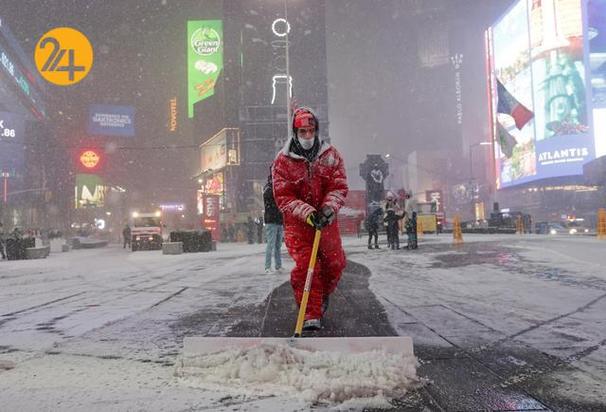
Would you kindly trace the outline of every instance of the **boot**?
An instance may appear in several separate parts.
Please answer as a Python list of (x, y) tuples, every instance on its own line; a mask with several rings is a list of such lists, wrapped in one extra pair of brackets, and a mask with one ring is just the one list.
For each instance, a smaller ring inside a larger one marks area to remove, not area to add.
[(372, 250), (373, 249), (372, 245), (369, 244), (368, 247), (368, 249)]
[(313, 331), (321, 329), (321, 320), (319, 319), (308, 319), (310, 320), (305, 320), (303, 326), (303, 330), (308, 331)]

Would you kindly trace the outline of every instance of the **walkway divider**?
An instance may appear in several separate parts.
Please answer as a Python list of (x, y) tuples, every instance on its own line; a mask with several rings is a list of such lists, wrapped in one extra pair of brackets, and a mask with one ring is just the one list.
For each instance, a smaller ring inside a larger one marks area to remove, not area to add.
[(606, 209), (602, 208), (601, 207), (598, 211), (598, 216), (597, 235), (598, 239), (602, 239), (602, 240), (606, 239)]
[(516, 220), (516, 234), (520, 234), (520, 235), (524, 234), (524, 224), (521, 216), (518, 216)]
[(463, 243), (462, 233), (461, 228), (460, 217), (459, 215), (455, 215), (453, 221), (453, 244), (455, 245), (459, 245)]

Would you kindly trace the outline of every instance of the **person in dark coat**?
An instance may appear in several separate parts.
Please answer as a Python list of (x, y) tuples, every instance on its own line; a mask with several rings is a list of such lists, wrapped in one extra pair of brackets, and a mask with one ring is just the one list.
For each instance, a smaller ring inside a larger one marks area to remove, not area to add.
[(251, 216), (248, 216), (247, 220), (246, 231), (247, 236), (248, 244), (252, 244), (254, 243), (255, 223)]
[(408, 241), (407, 242), (407, 249), (418, 249), (417, 238), (417, 214), (413, 210), (411, 217), (406, 220), (405, 226), (407, 234)]
[(0, 251), (1, 257), (3, 260), (7, 258), (6, 256), (5, 249), (5, 237), (3, 225), (0, 221)]
[(131, 229), (129, 225), (127, 223), (123, 229), (122, 233), (123, 237), (123, 248), (126, 248), (127, 244), (130, 248), (131, 244)]
[(267, 243), (265, 257), (265, 273), (271, 273), (271, 267), (272, 255), (274, 255), (275, 270), (280, 272), (282, 268), (281, 253), (281, 247), (284, 235), (283, 228), (283, 216), (276, 204), (273, 193), (273, 183), (270, 168), (270, 173), (266, 184), (263, 191), (264, 207), (264, 215), (266, 238)]
[(227, 228), (227, 240), (230, 242), (234, 242), (236, 241), (236, 237), (235, 235), (236, 231), (235, 228), (233, 224), (229, 224)]
[(260, 217), (255, 218), (256, 232), (257, 238), (257, 242), (261, 244), (262, 242), (263, 244), (263, 234), (264, 220), (262, 216), (258, 216)]
[(395, 210), (389, 209), (386, 214), (384, 221), (387, 225), (387, 229), (388, 243), (392, 250), (400, 249), (399, 244), (399, 220), (403, 218), (403, 216), (396, 214)]
[(383, 212), (382, 208), (379, 207), (372, 212), (368, 218), (367, 222), (368, 230), (368, 249), (372, 249), (372, 239), (374, 236), (374, 248), (379, 250), (378, 239), (378, 232), (380, 221), (382, 220)]

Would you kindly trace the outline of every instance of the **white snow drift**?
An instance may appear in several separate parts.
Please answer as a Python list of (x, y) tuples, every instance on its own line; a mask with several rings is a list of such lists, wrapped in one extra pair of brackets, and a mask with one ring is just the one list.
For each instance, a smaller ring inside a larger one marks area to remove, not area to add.
[(388, 405), (388, 398), (399, 397), (420, 383), (416, 375), (417, 362), (415, 357), (378, 351), (350, 354), (336, 352), (310, 351), (293, 348), (286, 345), (262, 345), (247, 349), (231, 349), (206, 355), (198, 355), (186, 360), (187, 367), (183, 367), (183, 362), (178, 363), (176, 373), (186, 385), (212, 390), (218, 388), (240, 394), (247, 393), (258, 395), (288, 395), (296, 397), (307, 402), (320, 402), (333, 403), (351, 400), (365, 399), (373, 406)]

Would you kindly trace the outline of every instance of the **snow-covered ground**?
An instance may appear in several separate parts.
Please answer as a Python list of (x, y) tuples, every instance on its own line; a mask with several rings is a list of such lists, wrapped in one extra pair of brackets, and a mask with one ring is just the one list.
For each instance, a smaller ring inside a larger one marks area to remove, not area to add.
[[(217, 252), (163, 257), (160, 252), (128, 252), (116, 246), (52, 254), (45, 260), (0, 262), (0, 410), (231, 410), (299, 410), (308, 408), (305, 398), (286, 393), (272, 395), (193, 388), (175, 377), (173, 365), (182, 348), (170, 326), (185, 315), (203, 311), (211, 318), (203, 334), (221, 336), (232, 326), (224, 316), (230, 309), (263, 302), (273, 289), (287, 281), (292, 261), (285, 259), (286, 273), (264, 274), (263, 249), (260, 245), (220, 244)], [(416, 344), (433, 347), (455, 345), (472, 350), (514, 340), (567, 361), (579, 369), (572, 375), (557, 373), (552, 380), (564, 396), (602, 401), (606, 378), (606, 259), (605, 242), (589, 237), (562, 237), (495, 235), (465, 235), (465, 249), (450, 247), (451, 237), (425, 235), (418, 251), (367, 250), (364, 239), (346, 238), (345, 243), (348, 258), (371, 269), (370, 288), (384, 306), (393, 326), (402, 335), (413, 335)], [(482, 243), (483, 247), (474, 252), (473, 245)]]

